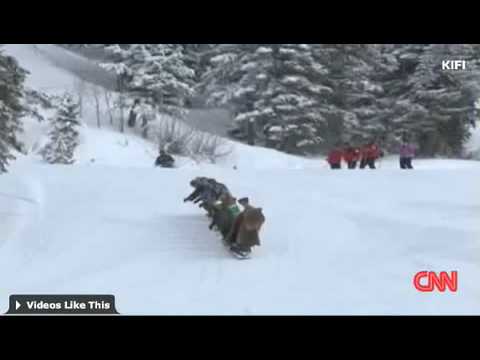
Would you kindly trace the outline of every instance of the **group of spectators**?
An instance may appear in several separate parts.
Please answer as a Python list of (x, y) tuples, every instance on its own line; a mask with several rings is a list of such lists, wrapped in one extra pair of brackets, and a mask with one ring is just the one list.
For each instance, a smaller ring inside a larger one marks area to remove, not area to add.
[[(376, 161), (380, 158), (384, 156), (384, 152), (380, 148), (373, 140), (361, 146), (353, 146), (349, 143), (345, 143), (342, 147), (339, 143), (328, 153), (327, 161), (332, 169), (342, 169), (342, 161), (346, 164), (348, 169), (356, 169), (357, 165), (361, 169), (369, 168), (372, 169), (376, 169)], [(399, 147), (399, 164), (401, 169), (413, 169), (412, 160), (415, 156), (416, 149), (415, 145), (411, 142), (408, 135), (404, 135), (401, 143)]]

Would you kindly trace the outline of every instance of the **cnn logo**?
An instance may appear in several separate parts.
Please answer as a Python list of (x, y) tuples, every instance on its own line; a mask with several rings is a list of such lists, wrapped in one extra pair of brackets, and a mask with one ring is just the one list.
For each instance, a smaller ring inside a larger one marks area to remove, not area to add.
[(421, 292), (432, 292), (436, 289), (441, 292), (445, 292), (447, 287), (452, 292), (457, 292), (458, 288), (458, 271), (451, 271), (449, 275), (446, 271), (438, 273), (434, 272), (422, 271), (415, 274), (413, 283), (416, 289)]

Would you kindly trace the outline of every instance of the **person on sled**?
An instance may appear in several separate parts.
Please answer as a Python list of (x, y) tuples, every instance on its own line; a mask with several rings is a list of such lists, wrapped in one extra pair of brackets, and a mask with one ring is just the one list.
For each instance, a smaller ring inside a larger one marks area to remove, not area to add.
[(159, 167), (168, 168), (172, 168), (174, 167), (175, 159), (169, 154), (164, 150), (161, 150), (155, 162), (155, 166)]
[(215, 227), (219, 230), (224, 239), (228, 235), (231, 229), (236, 218), (241, 212), (241, 211), (237, 204), (237, 200), (230, 193), (225, 193), (214, 205), (215, 212), (212, 221), (209, 228), (212, 229)]
[(261, 208), (256, 208), (250, 205), (248, 199), (244, 198), (239, 201), (244, 207), (244, 210), (236, 217), (229, 233), (225, 239), (225, 242), (232, 252), (242, 257), (247, 257), (250, 255), (251, 251), (254, 246), (260, 246), (260, 242), (259, 233), (266, 219)]

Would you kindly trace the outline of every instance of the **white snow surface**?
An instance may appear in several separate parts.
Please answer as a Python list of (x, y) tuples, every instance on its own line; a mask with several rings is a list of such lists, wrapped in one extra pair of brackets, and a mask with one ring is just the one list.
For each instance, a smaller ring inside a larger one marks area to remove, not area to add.
[[(378, 170), (329, 171), (323, 159), (304, 159), (264, 149), (234, 144), (234, 152), (219, 164), (204, 164), (179, 158), (179, 169), (154, 169), (155, 146), (131, 134), (121, 134), (109, 129), (98, 130), (90, 126), (94, 121), (86, 118), (75, 166), (47, 165), (33, 151), (27, 156), (19, 155), (8, 174), (0, 176), (0, 312), (6, 312), (10, 294), (114, 294), (119, 313), (136, 315), (167, 314), (250, 315), (399, 314), (480, 314), (480, 186), (480, 162), (463, 160), (414, 160), (414, 171), (399, 171), (396, 157), (383, 159)], [(262, 246), (255, 248), (251, 260), (239, 261), (228, 255), (216, 233), (208, 230), (208, 220), (201, 209), (181, 200), (192, 191), (188, 181), (197, 176), (210, 176), (226, 184), (237, 197), (248, 196), (254, 205), (262, 207), (267, 219), (261, 234)], [(413, 275), (422, 271), (458, 271), (459, 287), (457, 293), (420, 293), (413, 287)], [(30, 122), (24, 138), (29, 139), (30, 149), (44, 137), (44, 129)], [(60, 89), (70, 83), (67, 75), (53, 67), (48, 70), (52, 86)], [(51, 85), (28, 64), (32, 74), (30, 86)]]

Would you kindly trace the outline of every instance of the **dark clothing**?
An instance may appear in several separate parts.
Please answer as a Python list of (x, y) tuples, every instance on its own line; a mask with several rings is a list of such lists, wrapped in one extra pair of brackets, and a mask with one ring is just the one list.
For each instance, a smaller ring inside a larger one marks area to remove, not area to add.
[(360, 165), (360, 169), (363, 169), (368, 166), (371, 169), (376, 169), (375, 164), (376, 159), (371, 158), (369, 159), (362, 159)]
[(408, 157), (401, 157), (400, 160), (400, 168), (403, 169), (413, 169), (412, 162), (412, 158)]
[(173, 157), (171, 155), (167, 154), (162, 154), (156, 159), (155, 166), (164, 167), (170, 168), (173, 167), (175, 161)]
[(131, 128), (135, 127), (136, 123), (137, 114), (134, 107), (130, 110), (128, 122), (128, 126)]
[(349, 161), (348, 164), (348, 169), (356, 169), (357, 165), (357, 161)]
[(214, 217), (217, 210), (215, 207), (215, 202), (219, 199), (225, 194), (230, 194), (228, 188), (223, 184), (217, 182), (213, 179), (205, 178), (196, 178), (190, 184), (196, 189), (183, 201), (193, 201), (195, 204), (200, 202), (200, 207), (205, 209), (210, 217)]
[(337, 164), (330, 164), (331, 169), (341, 169), (341, 164), (339, 163), (335, 163)]
[(234, 251), (239, 251), (244, 254), (250, 254), (251, 252), (251, 246), (244, 244), (233, 243), (231, 246), (231, 250)]
[(199, 200), (200, 202), (200, 196), (204, 189), (202, 186), (198, 186), (200, 187), (196, 187), (194, 191), (186, 198), (185, 197), (184, 202), (191, 201), (195, 202), (196, 204)]

